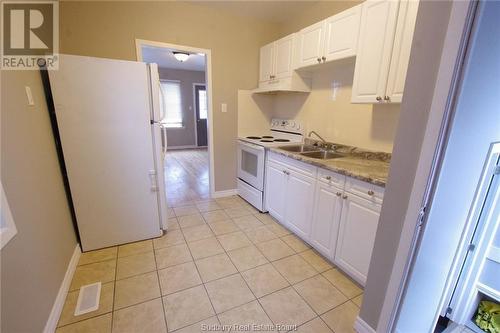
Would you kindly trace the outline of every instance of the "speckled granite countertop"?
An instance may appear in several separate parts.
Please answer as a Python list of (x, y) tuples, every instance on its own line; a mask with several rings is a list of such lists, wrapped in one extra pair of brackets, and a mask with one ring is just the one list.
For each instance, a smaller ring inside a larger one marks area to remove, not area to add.
[(380, 186), (385, 187), (388, 175), (390, 162), (391, 154), (385, 153), (372, 152), (353, 147), (337, 145), (337, 152), (346, 154), (346, 157), (324, 160), (316, 159), (307, 157), (295, 152), (291, 152), (278, 148), (270, 148), (270, 151), (288, 157), (329, 170), (335, 172)]

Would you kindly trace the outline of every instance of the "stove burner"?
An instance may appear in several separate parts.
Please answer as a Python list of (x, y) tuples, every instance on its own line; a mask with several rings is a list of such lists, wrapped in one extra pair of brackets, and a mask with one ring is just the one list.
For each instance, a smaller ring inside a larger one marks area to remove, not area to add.
[(288, 139), (274, 139), (274, 142), (290, 142), (290, 140)]
[(248, 136), (245, 138), (250, 139), (261, 139), (261, 137), (253, 136)]
[(267, 136), (262, 136), (263, 139), (272, 139), (273, 137), (274, 136), (270, 136), (266, 135)]
[(269, 143), (274, 141), (272, 140), (260, 140), (260, 142), (262, 142)]

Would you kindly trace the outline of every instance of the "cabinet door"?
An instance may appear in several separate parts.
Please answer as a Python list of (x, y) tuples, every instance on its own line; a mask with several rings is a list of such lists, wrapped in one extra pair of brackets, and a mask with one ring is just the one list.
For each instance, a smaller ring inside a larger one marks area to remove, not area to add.
[(399, 2), (391, 0), (369, 0), (362, 4), (362, 10), (360, 31), (352, 90), (352, 103), (376, 103), (383, 100), (385, 93), (393, 43)]
[(280, 78), (291, 77), (293, 69), (292, 66), (292, 60), (294, 45), (294, 35), (292, 34), (281, 39), (275, 42), (275, 72), (276, 78)]
[(326, 59), (326, 62), (349, 57), (356, 55), (361, 15), (361, 4), (350, 9), (344, 11), (327, 19), (325, 25), (325, 42), (324, 55)]
[(297, 67), (299, 68), (316, 64), (320, 63), (319, 59), (321, 60), (323, 54), (324, 44), (324, 35), (325, 21), (322, 21), (305, 28), (299, 32), (299, 53), (297, 61)]
[(353, 278), (361, 284), (365, 284), (372, 253), (380, 212), (380, 205), (371, 202), (348, 193), (346, 193), (343, 204), (338, 237), (335, 254), (335, 258), (334, 262), (345, 271)]
[(303, 239), (309, 240), (312, 221), (312, 211), (314, 199), (315, 179), (293, 171), (288, 170), (286, 191), (281, 193), (286, 197), (285, 208), (285, 224), (289, 227)]
[(286, 176), (284, 172), (285, 167), (268, 161), (266, 171), (266, 185), (265, 189), (266, 203), (266, 207), (270, 214), (271, 215), (281, 222), (284, 222), (285, 201), (286, 185)]
[(404, 87), (409, 60), (418, 7), (419, 2), (412, 0), (403, 0), (400, 5), (395, 36), (389, 72), (389, 76), (387, 86), (387, 94), (390, 102), (400, 103), (402, 99)]
[(314, 247), (327, 258), (333, 259), (341, 213), (342, 203), (342, 190), (334, 186), (334, 185), (321, 182), (317, 182), (316, 189), (311, 236), (311, 242)]
[(263, 46), (260, 50), (260, 66), (259, 81), (262, 82), (268, 81), (270, 80), (274, 70), (274, 42)]

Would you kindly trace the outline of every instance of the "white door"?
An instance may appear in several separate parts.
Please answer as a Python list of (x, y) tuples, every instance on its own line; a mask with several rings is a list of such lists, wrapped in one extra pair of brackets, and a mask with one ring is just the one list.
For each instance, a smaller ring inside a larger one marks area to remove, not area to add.
[(321, 63), (321, 57), (323, 56), (324, 42), (324, 38), (325, 20), (317, 23), (303, 29), (299, 33), (299, 51), (297, 67), (299, 68), (316, 64)]
[(343, 190), (338, 188), (332, 184), (322, 182), (318, 182), (316, 187), (315, 202), (313, 213), (313, 217), (311, 237), (311, 241), (315, 248), (327, 258), (333, 259), (340, 221), (342, 205), (342, 196)]
[(398, 16), (396, 31), (389, 72), (387, 87), (387, 94), (390, 102), (400, 103), (402, 99), (408, 66), (410, 55), (413, 36), (418, 8), (419, 2), (414, 0), (402, 0), (400, 6)]
[(360, 24), (361, 14), (361, 5), (358, 5), (350, 9), (344, 11), (325, 20), (325, 42), (324, 55), (326, 59), (325, 62), (350, 57), (356, 55)]
[(266, 181), (265, 192), (266, 208), (272, 216), (281, 222), (284, 222), (285, 203), (286, 183), (285, 167), (278, 164), (272, 162), (268, 162), (266, 170)]
[(362, 10), (360, 31), (355, 68), (352, 93), (352, 103), (372, 103), (383, 102), (385, 94), (390, 61), (394, 38), (399, 2), (391, 0), (369, 0), (362, 4)]
[(343, 196), (343, 204), (338, 237), (335, 254), (335, 264), (339, 266), (358, 282), (364, 286), (365, 284), (371, 258), (380, 212), (380, 205), (348, 193)]
[(274, 42), (263, 46), (260, 50), (260, 67), (259, 82), (263, 82), (271, 80), (274, 70)]
[(85, 251), (151, 238), (160, 235), (160, 221), (157, 191), (158, 187), (151, 127), (151, 95), (147, 64), (136, 62), (64, 55), (60, 55), (60, 70), (49, 72), (51, 85), (67, 171), (83, 249)]
[(303, 239), (308, 240), (310, 235), (312, 220), (312, 212), (314, 199), (315, 179), (290, 170), (287, 170), (286, 176), (287, 180), (286, 192), (285, 193), (286, 198), (285, 207), (285, 223), (296, 233)]
[(279, 79), (289, 77), (292, 75), (293, 69), (292, 62), (293, 50), (294, 34), (293, 34), (280, 39), (275, 42), (275, 71), (274, 75)]

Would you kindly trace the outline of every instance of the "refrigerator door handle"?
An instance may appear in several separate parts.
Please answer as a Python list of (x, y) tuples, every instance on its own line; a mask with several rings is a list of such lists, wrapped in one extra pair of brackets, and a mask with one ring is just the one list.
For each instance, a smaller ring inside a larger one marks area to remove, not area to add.
[(160, 129), (162, 134), (163, 140), (163, 153), (166, 154), (167, 152), (167, 129), (164, 125), (160, 125)]
[(156, 174), (157, 176), (156, 170), (150, 170), (149, 173), (150, 182), (151, 186), (151, 190), (152, 192), (156, 192), (160, 189), (158, 189), (157, 178)]

